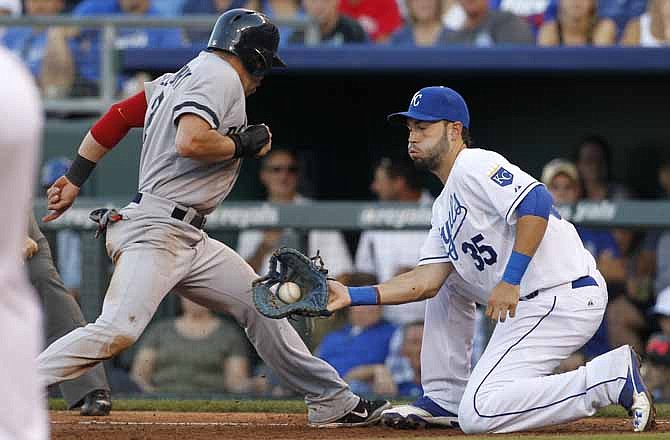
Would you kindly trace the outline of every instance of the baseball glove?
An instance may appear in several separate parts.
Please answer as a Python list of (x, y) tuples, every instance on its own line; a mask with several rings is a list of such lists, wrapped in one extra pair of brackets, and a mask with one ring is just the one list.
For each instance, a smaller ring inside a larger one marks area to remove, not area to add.
[[(279, 319), (289, 316), (305, 316), (309, 317), (328, 316), (333, 314), (326, 309), (328, 302), (327, 269), (325, 269), (323, 261), (319, 255), (311, 258), (292, 248), (283, 247), (274, 251), (270, 259), (268, 274), (252, 282), (254, 304), (258, 311), (265, 316), (274, 319)], [(299, 285), (302, 293), (301, 298), (296, 302), (289, 304), (282, 301), (277, 294), (278, 285), (289, 281)]]

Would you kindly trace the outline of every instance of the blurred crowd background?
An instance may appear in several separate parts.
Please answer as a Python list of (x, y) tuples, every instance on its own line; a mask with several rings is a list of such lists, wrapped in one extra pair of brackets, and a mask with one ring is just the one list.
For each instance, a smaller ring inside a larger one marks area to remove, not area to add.
[[(82, 18), (111, 15), (134, 17), (187, 17), (191, 15), (220, 14), (231, 8), (245, 7), (261, 11), (273, 18), (282, 20), (300, 18), (310, 19), (317, 23), (321, 34), (320, 45), (370, 44), (425, 47), (438, 46), (457, 46), (490, 47), (502, 45), (571, 46), (626, 46), (657, 47), (670, 44), (670, 0), (329, 0), (24, 0), (22, 5), (16, 0), (0, 0), (0, 14), (12, 16), (69, 16)], [(99, 91), (100, 71), (100, 31), (88, 28), (19, 26), (0, 30), (0, 41), (23, 58), (29, 66), (47, 97), (95, 95)], [(114, 41), (115, 49), (143, 48), (164, 49), (205, 45), (210, 34), (207, 28), (149, 28), (121, 28)], [(286, 26), (281, 26), (281, 47), (305, 44), (305, 32)], [(147, 76), (139, 74), (119, 78), (119, 92), (130, 94), (138, 90)]]
[[(0, 0), (0, 14), (11, 16), (75, 16), (116, 15), (183, 18), (189, 14), (219, 14), (231, 8), (248, 7), (280, 19), (309, 18), (319, 25), (322, 46), (378, 45), (412, 47), (603, 46), (660, 47), (670, 44), (670, 0), (221, 0), (24, 0)], [(285, 397), (292, 395), (254, 353), (240, 328), (225, 315), (216, 315), (190, 302), (172, 297), (134, 348), (106, 364), (114, 394), (175, 395), (181, 397), (226, 394)], [(579, 233), (607, 281), (610, 295), (606, 317), (593, 339), (560, 367), (571, 370), (614, 347), (629, 343), (646, 358), (645, 370), (657, 399), (670, 399), (670, 230), (596, 229), (578, 227)], [(423, 323), (423, 303), (398, 306), (373, 306), (353, 308), (331, 318), (294, 322), (311, 349), (334, 366), (357, 393), (411, 398), (421, 394), (420, 358)], [(287, 230), (249, 230), (221, 238), (235, 248), (260, 273), (265, 272), (270, 251), (284, 244), (315, 254), (319, 249), (333, 275), (348, 285), (365, 285), (383, 281), (415, 265), (426, 231), (365, 231), (357, 233), (328, 230), (299, 231)], [(670, 158), (661, 147), (652, 164), (640, 170), (650, 182), (642, 194), (634, 182), (616, 178), (611, 141), (599, 133), (569, 132), (570, 143), (559, 153), (546, 149), (532, 153), (544, 164), (536, 175), (551, 191), (558, 205), (640, 198), (667, 199), (670, 195)], [(100, 29), (60, 26), (7, 26), (0, 28), (0, 42), (20, 56), (30, 68), (45, 98), (97, 96), (100, 92)], [(279, 145), (254, 168), (245, 168), (244, 182), (258, 189), (248, 198), (280, 203), (308, 204), (321, 198), (313, 163), (320, 160), (318, 152)], [(369, 186), (356, 194), (328, 194), (328, 199), (364, 198), (429, 206), (439, 187), (402, 155), (377, 153), (368, 170), (356, 178)], [(115, 49), (204, 47), (210, 31), (198, 28), (133, 28), (121, 28), (114, 41)], [(79, 231), (62, 230), (48, 233), (60, 274), (72, 295), (79, 300), (82, 275), (81, 238)], [(70, 159), (46, 153), (37, 195), (68, 169)], [(116, 89), (119, 97), (137, 92), (156, 72), (121, 73)], [(473, 363), (484, 349), (492, 328), (479, 310)], [(305, 44), (305, 31), (282, 25), (281, 47), (298, 47)], [(67, 112), (50, 116), (52, 120), (72, 120)], [(621, 114), (639, 109), (603, 109)], [(107, 193), (89, 190), (89, 195), (104, 197)], [(75, 152), (74, 143), (65, 150)]]

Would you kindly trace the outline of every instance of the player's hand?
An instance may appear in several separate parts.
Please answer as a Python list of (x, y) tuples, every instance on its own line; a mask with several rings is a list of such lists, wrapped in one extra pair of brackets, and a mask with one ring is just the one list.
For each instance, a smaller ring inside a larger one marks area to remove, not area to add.
[(80, 191), (80, 188), (75, 185), (64, 176), (60, 176), (47, 191), (47, 209), (51, 212), (41, 219), (45, 222), (49, 222), (54, 220), (61, 216), (74, 202)]
[(329, 291), (327, 308), (329, 312), (334, 312), (338, 310), (343, 309), (351, 305), (351, 299), (347, 287), (341, 283), (337, 281), (333, 280), (327, 280)]
[(37, 252), (39, 249), (38, 243), (29, 237), (26, 237), (26, 240), (24, 248), (24, 257), (25, 259), (29, 259), (33, 257)]
[(269, 134), (269, 139), (268, 143), (264, 145), (255, 157), (260, 158), (264, 156), (270, 152), (271, 150), (272, 138), (272, 134), (270, 129), (264, 124), (260, 124), (267, 128), (268, 136)]
[(513, 285), (503, 281), (502, 281), (496, 285), (491, 294), (488, 303), (486, 311), (486, 316), (492, 320), (495, 321), (505, 322), (508, 314), (510, 318), (514, 318), (520, 295), (520, 287), (517, 285)]

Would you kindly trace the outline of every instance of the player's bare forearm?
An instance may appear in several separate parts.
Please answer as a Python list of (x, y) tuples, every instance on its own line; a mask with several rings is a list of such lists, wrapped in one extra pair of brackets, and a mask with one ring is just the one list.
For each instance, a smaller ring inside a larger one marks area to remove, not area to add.
[(176, 139), (176, 147), (179, 154), (183, 157), (187, 157), (196, 160), (207, 162), (219, 162), (231, 159), (235, 156), (235, 143), (230, 137), (222, 135), (210, 127), (206, 121), (198, 116), (191, 114), (187, 114), (179, 118)]
[[(416, 267), (410, 271), (397, 276), (386, 282), (376, 286), (379, 293), (379, 304), (388, 305), (401, 304), (423, 300), (435, 296), (454, 267), (449, 263), (435, 263)], [(329, 303), (327, 307), (331, 312), (351, 306), (352, 302), (347, 286), (335, 281), (329, 281)]]
[[(47, 202), (47, 208), (50, 212), (42, 219), (45, 222), (53, 221), (62, 215), (74, 202), (78, 195), (80, 190), (81, 182), (73, 182), (73, 178), (69, 177), (73, 167), (66, 175), (59, 177), (46, 192)], [(90, 167), (88, 173), (90, 173), (95, 165), (109, 150), (97, 142), (89, 131), (79, 146), (78, 153), (85, 161), (90, 161)], [(76, 158), (75, 164), (82, 159)]]
[[(533, 215), (524, 215), (518, 219), (514, 246), (513, 250), (518, 256), (513, 254), (509, 262), (502, 280), (498, 283), (492, 291), (487, 305), (486, 316), (495, 321), (505, 322), (508, 314), (512, 319), (515, 315), (520, 295), (520, 280), (530, 259), (535, 253), (541, 242), (547, 228), (548, 222), (545, 218)], [(505, 278), (510, 270), (510, 264), (515, 267), (517, 260), (513, 260), (519, 256), (528, 258), (524, 265), (517, 280), (509, 280)]]
[(515, 241), (513, 250), (515, 251), (532, 257), (535, 253), (541, 242), (547, 228), (548, 222), (546, 218), (532, 215), (526, 215), (518, 218)]
[(80, 145), (78, 150), (78, 154), (87, 159), (93, 162), (98, 162), (110, 151), (108, 149), (96, 141), (89, 131), (82, 141)]
[(437, 263), (418, 266), (408, 272), (401, 274), (378, 286), (380, 296), (381, 304), (400, 304), (424, 300), (435, 296), (441, 287), (453, 268), (452, 263)]

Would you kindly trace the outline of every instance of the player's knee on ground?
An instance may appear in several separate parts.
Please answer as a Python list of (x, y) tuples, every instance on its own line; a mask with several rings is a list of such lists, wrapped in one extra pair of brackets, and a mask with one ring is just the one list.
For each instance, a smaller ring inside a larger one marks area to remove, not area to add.
[[(490, 417), (484, 417), (481, 415), (491, 415), (485, 400), (479, 394), (475, 394), (476, 391), (467, 387), (459, 406), (458, 413), (459, 425), (462, 431), (468, 434), (474, 434), (490, 432), (500, 428), (500, 418)], [(475, 396), (477, 396), (477, 400), (475, 403)]]

